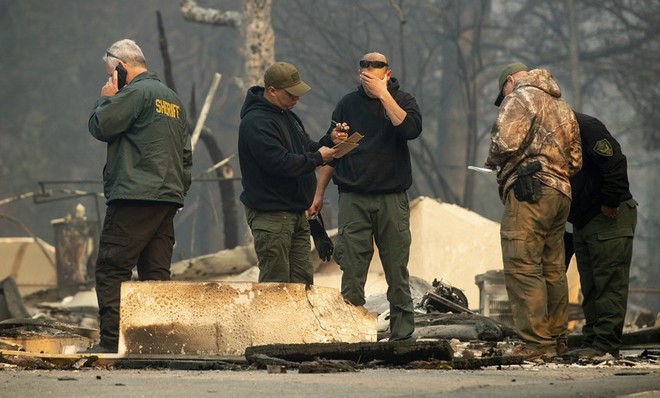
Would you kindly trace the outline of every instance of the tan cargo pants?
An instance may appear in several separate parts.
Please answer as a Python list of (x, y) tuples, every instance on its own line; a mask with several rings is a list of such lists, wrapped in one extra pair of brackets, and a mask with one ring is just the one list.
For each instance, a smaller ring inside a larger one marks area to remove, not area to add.
[(505, 281), (515, 324), (522, 338), (529, 344), (545, 351), (552, 351), (558, 342), (565, 342), (567, 338), (568, 306), (568, 291), (565, 271), (563, 234), (570, 207), (570, 199), (557, 190), (542, 185), (542, 196), (539, 202), (532, 204), (518, 201), (511, 190), (507, 196), (501, 224), (501, 239)]

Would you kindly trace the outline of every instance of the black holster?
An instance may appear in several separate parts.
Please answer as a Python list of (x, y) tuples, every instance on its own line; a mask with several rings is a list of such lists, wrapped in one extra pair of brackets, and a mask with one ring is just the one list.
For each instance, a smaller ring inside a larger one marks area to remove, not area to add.
[(519, 178), (513, 183), (513, 189), (515, 196), (518, 201), (525, 201), (529, 203), (536, 203), (540, 200), (541, 194), (541, 184), (539, 180), (533, 177), (533, 174), (541, 169), (541, 165), (540, 161), (536, 160), (525, 166), (520, 165), (515, 168)]

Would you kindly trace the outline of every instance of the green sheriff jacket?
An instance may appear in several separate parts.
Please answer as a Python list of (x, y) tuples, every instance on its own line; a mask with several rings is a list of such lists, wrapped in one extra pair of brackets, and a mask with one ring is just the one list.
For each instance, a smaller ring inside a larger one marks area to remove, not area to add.
[(143, 72), (111, 97), (101, 97), (96, 101), (88, 123), (89, 130), (93, 137), (107, 143), (107, 160), (103, 171), (104, 191), (108, 203), (117, 200), (138, 200), (167, 202), (183, 206), (185, 195), (190, 187), (192, 160), (191, 141), (187, 125), (185, 110), (176, 94), (159, 80), (154, 72)]

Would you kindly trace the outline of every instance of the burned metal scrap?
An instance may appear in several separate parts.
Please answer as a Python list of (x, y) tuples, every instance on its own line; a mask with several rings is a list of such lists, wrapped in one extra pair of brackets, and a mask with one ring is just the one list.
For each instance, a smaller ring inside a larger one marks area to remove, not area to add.
[(417, 307), (423, 309), (428, 313), (433, 312), (441, 312), (464, 313), (475, 314), (475, 312), (468, 309), (468, 300), (462, 290), (450, 285), (434, 279), (432, 283), (434, 289), (426, 293)]

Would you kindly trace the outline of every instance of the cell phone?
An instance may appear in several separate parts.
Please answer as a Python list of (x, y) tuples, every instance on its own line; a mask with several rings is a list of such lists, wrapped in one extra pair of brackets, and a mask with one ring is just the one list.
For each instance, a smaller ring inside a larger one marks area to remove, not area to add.
[(119, 65), (117, 65), (115, 69), (117, 72), (117, 80), (118, 90), (119, 90), (126, 85), (127, 72), (128, 71)]

